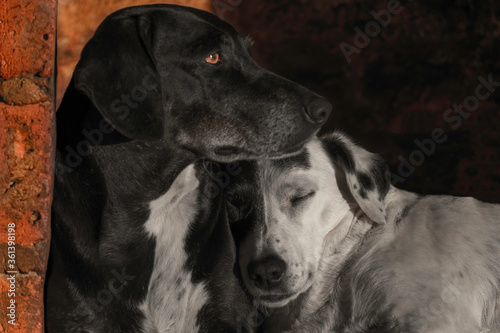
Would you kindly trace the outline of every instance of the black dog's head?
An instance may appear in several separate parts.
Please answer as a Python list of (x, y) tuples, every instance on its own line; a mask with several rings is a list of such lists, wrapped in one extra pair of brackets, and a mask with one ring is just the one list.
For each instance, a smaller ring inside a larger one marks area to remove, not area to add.
[(331, 105), (326, 100), (302, 87), (278, 76), (260, 67), (251, 59), (250, 40), (240, 37), (230, 25), (209, 13), (194, 9), (168, 5), (152, 5), (127, 8), (110, 15), (100, 26), (83, 51), (73, 77), (73, 84), (78, 92), (85, 95), (93, 106), (114, 128), (127, 138), (145, 141), (161, 140), (218, 161), (227, 161), (239, 158), (273, 157), (296, 151), (313, 135), (326, 120), (331, 111)]

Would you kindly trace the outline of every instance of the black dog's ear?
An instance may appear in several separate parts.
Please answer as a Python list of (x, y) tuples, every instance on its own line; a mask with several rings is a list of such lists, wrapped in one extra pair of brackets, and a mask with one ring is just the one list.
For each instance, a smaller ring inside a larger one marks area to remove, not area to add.
[(390, 174), (387, 166), (383, 160), (379, 155), (373, 154), (355, 144), (351, 139), (344, 135), (339, 133), (331, 133), (320, 138), (324, 148), (330, 157), (335, 166), (343, 171), (350, 191), (356, 201), (360, 207), (369, 218), (375, 222), (382, 224), (386, 223), (385, 208), (385, 199), (390, 187)]
[(125, 136), (135, 139), (149, 141), (159, 139), (163, 134), (163, 106), (160, 80), (151, 53), (151, 24), (147, 16), (141, 15), (134, 16), (112, 14), (100, 25), (95, 34), (82, 51), (81, 59), (77, 65), (74, 74), (74, 83), (77, 90), (86, 95), (101, 114), (112, 126)]

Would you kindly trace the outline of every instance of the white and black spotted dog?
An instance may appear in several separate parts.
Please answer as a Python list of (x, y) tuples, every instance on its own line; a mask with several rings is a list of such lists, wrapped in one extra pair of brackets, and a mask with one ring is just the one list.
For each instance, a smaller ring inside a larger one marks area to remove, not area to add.
[(238, 248), (239, 266), (244, 284), (256, 303), (269, 308), (270, 315), (261, 326), (261, 332), (388, 332), (451, 333), (500, 332), (500, 205), (484, 203), (469, 197), (437, 196), (420, 196), (391, 186), (386, 167), (381, 158), (356, 145), (346, 136), (336, 133), (311, 141), (301, 155), (286, 159), (247, 162), (243, 172), (226, 189), (230, 219)]

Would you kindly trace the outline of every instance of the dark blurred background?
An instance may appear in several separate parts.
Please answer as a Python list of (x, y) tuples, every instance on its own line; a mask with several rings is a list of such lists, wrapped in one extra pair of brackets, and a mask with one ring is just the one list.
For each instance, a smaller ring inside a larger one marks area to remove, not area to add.
[[(263, 66), (287, 78), (300, 83), (330, 100), (335, 109), (324, 130), (342, 130), (368, 149), (381, 154), (387, 161), (393, 174), (393, 185), (428, 195), (437, 193), (474, 196), (488, 202), (500, 202), (500, 63), (500, 2), (493, 0), (380, 1), (376, 0), (274, 0), (177, 0), (169, 1), (209, 10), (234, 25), (241, 34), (250, 36), (255, 42), (253, 50), (255, 59)], [(69, 76), (81, 48), (104, 16), (121, 7), (162, 1), (130, 0), (59, 0), (58, 55), (60, 74)], [(75, 12), (93, 13), (85, 22), (74, 23)], [(64, 91), (65, 78), (59, 77), (58, 92)]]
[[(214, 7), (216, 13), (235, 26), (241, 33), (254, 39), (254, 56), (261, 65), (283, 76), (300, 83), (329, 99), (334, 106), (334, 112), (325, 127), (327, 131), (335, 129), (344, 131), (370, 150), (381, 154), (390, 165), (394, 184), (398, 187), (426, 194), (442, 193), (458, 195), (471, 195), (490, 202), (500, 202), (500, 5), (499, 1), (446, 0), (428, 1), (304, 0), (287, 1), (233, 0), (230, 7)], [(477, 88), (481, 83), (479, 76), (494, 81), (482, 88)]]

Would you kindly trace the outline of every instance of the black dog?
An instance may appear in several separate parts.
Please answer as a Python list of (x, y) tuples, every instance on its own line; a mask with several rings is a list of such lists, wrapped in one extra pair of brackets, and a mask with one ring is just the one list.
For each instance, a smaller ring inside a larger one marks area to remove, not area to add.
[[(193, 168), (185, 167), (203, 158), (226, 162), (242, 159), (277, 157), (298, 151), (326, 120), (331, 110), (328, 102), (304, 88), (260, 68), (251, 58), (249, 41), (239, 36), (231, 26), (208, 13), (193, 9), (164, 5), (127, 8), (114, 13), (103, 22), (85, 48), (57, 114), (58, 131), (53, 210), (52, 244), (46, 295), (47, 330), (51, 332), (155, 332), (169, 329), (173, 332), (207, 331), (238, 331), (241, 318), (252, 315), (252, 310), (233, 272), (236, 257), (223, 206), (216, 195), (191, 195), (185, 198), (175, 195), (184, 193), (182, 188), (169, 189), (177, 177), (193, 179)], [(217, 187), (207, 185), (213, 194)]]

